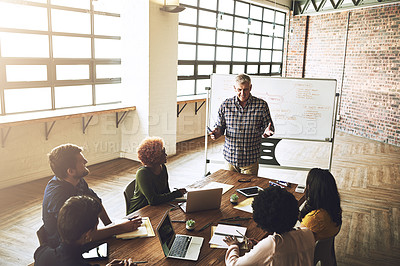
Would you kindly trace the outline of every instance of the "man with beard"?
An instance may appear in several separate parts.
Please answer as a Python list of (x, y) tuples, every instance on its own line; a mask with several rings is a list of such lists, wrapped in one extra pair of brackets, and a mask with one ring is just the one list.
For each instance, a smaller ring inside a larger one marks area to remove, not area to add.
[[(58, 246), (60, 242), (60, 237), (57, 228), (57, 222), (58, 214), (65, 201), (71, 197), (83, 195), (89, 196), (96, 200), (101, 204), (101, 200), (93, 190), (89, 188), (87, 183), (84, 178), (90, 172), (86, 167), (87, 161), (82, 153), (82, 148), (72, 144), (63, 144), (53, 149), (49, 154), (49, 159), (50, 165), (55, 175), (48, 183), (45, 190), (42, 208), (42, 217), (47, 238), (47, 245), (54, 248)], [(113, 235), (135, 230), (141, 225), (141, 217), (135, 217), (133, 219), (117, 225), (110, 225), (111, 221), (102, 204), (99, 217), (106, 227), (95, 231), (90, 239), (95, 241), (109, 237)]]

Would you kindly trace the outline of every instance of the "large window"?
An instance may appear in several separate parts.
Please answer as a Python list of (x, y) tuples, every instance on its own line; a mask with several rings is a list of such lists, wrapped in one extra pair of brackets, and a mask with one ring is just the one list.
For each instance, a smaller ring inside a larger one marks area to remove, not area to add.
[(205, 87), (210, 86), (210, 74), (214, 73), (223, 74), (233, 74), (246, 73), (254, 75), (282, 75), (282, 67), (286, 13), (239, 0), (180, 0), (180, 3), (187, 8), (179, 14), (178, 45), (178, 96), (185, 95), (195, 95), (205, 93)]
[(0, 103), (1, 115), (16, 113), (108, 104), (121, 102), (121, 20), (120, 13), (122, 0), (32, 0), (28, 1), (10, 0), (0, 0)]

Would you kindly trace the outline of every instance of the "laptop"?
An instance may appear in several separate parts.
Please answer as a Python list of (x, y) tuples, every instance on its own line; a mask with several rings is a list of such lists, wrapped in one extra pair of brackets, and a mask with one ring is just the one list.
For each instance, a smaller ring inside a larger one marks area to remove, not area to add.
[(180, 208), (186, 213), (189, 213), (199, 211), (215, 209), (219, 209), (221, 204), (222, 193), (223, 189), (221, 188), (214, 188), (216, 189), (211, 189), (191, 191), (187, 192), (186, 202), (179, 203)]
[(172, 258), (188, 260), (196, 261), (198, 259), (204, 238), (200, 237), (191, 236), (185, 235), (179, 235), (175, 234), (169, 215), (169, 210), (164, 215), (161, 221), (157, 227), (157, 231), (159, 238), (164, 254), (168, 258)]

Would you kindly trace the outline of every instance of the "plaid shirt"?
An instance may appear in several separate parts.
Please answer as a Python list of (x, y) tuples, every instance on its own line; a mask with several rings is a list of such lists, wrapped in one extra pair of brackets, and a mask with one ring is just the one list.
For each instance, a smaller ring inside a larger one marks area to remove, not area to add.
[(254, 163), (258, 160), (260, 153), (260, 146), (262, 135), (270, 122), (271, 124), (271, 130), (274, 131), (274, 126), (272, 121), (267, 103), (261, 99), (250, 95), (245, 107), (243, 108), (239, 103), (237, 96), (225, 100), (221, 105), (218, 112), (218, 119), (216, 126), (220, 128), (222, 133), (225, 134), (225, 140), (223, 154), (226, 161), (235, 166), (240, 167), (247, 166)]

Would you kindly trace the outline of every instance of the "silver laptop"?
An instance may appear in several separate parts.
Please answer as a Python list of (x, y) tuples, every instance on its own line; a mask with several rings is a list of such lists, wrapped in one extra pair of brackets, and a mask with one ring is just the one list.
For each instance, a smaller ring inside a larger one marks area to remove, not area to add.
[(161, 221), (157, 227), (157, 231), (162, 248), (165, 256), (169, 258), (173, 258), (196, 261), (198, 259), (204, 238), (200, 237), (191, 236), (185, 235), (179, 235), (175, 234), (169, 215), (169, 211), (167, 211)]
[(221, 204), (222, 193), (223, 189), (221, 188), (214, 188), (216, 189), (211, 189), (192, 191), (187, 191), (187, 198), (185, 202), (179, 204), (180, 208), (186, 213), (194, 212), (199, 211), (215, 209), (219, 209)]

